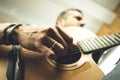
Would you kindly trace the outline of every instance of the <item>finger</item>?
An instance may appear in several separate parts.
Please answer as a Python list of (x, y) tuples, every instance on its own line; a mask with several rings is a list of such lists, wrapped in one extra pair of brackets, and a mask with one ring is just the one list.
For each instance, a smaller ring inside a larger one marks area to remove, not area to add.
[(67, 53), (68, 47), (67, 43), (66, 42), (63, 38), (59, 33), (56, 28), (55, 26), (54, 28), (50, 28), (47, 33), (47, 37), (48, 36), (52, 38), (59, 43), (63, 45), (64, 49), (65, 50), (62, 50), (63, 55), (65, 55)]
[(57, 58), (57, 57), (54, 52), (47, 47), (46, 46), (37, 44), (36, 47), (37, 50), (35, 51), (42, 53), (50, 59), (56, 60)]
[(50, 27), (47, 33), (47, 37), (48, 36), (52, 38), (62, 44), (65, 45), (66, 43), (62, 37), (56, 29), (54, 26), (54, 28)]
[(42, 44), (49, 48), (51, 50), (58, 56), (62, 55), (62, 52), (64, 49), (63, 45), (52, 38), (48, 36), (46, 36), (41, 40), (42, 42)]
[(70, 48), (73, 44), (73, 38), (62, 30), (59, 26), (56, 26), (56, 27), (58, 31), (64, 39)]

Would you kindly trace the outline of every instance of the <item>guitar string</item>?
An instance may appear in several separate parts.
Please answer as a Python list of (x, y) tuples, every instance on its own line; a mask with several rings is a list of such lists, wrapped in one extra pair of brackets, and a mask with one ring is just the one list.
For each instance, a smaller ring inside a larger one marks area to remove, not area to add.
[[(117, 43), (115, 41), (113, 41), (113, 38), (111, 39), (110, 36), (108, 37), (108, 35), (105, 37), (104, 35), (103, 37), (99, 37), (99, 39), (101, 39), (104, 42), (104, 44), (107, 44), (107, 47), (113, 46), (113, 45), (108, 45), (108, 43), (112, 44), (111, 42), (109, 42), (109, 40), (111, 40), (112, 42)], [(80, 51), (78, 47), (75, 46), (71, 48), (71, 49), (69, 50), (69, 55), (78, 54), (78, 53)], [(116, 39), (117, 36), (117, 41), (119, 41), (120, 40), (119, 37), (120, 37), (120, 35), (119, 35), (120, 33), (119, 34), (116, 34), (111, 36), (115, 36), (114, 39)], [(105, 40), (107, 40), (108, 41), (107, 43), (106, 42)], [(98, 39), (95, 38), (98, 41)], [(117, 44), (114, 44), (114, 45), (117, 45)], [(103, 39), (105, 39), (104, 41)], [(107, 36), (107, 39), (106, 39)], [(102, 39), (102, 38), (104, 38)], [(108, 40), (108, 39), (110, 39)], [(119, 40), (118, 39), (119, 39)], [(95, 43), (96, 43), (96, 42)], [(119, 42), (118, 42), (119, 43)]]

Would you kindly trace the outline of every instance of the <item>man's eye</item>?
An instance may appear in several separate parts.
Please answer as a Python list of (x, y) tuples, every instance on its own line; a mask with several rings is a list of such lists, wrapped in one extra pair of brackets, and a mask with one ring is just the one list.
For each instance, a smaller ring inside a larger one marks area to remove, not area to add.
[(76, 17), (77, 20), (81, 20), (83, 18), (80, 17)]

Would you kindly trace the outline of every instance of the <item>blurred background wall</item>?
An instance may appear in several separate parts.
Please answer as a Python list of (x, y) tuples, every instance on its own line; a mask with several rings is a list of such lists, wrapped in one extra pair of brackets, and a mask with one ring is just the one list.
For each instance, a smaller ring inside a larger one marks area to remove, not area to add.
[(120, 0), (73, 0), (75, 1), (71, 0), (0, 0), (0, 22), (18, 22), (34, 24), (42, 26), (54, 25), (57, 17), (60, 12), (68, 8), (77, 8), (82, 10), (85, 16), (85, 19), (86, 23), (85, 28), (89, 29), (98, 35), (110, 34), (111, 33), (116, 32), (120, 32), (120, 4)]

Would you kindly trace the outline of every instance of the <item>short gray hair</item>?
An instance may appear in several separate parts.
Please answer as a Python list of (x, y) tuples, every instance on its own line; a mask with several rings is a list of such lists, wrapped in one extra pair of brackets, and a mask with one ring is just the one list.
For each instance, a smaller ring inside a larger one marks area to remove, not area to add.
[(81, 10), (75, 8), (72, 8), (68, 9), (64, 11), (61, 12), (57, 18), (56, 23), (56, 25), (59, 18), (66, 19), (69, 15), (67, 14), (71, 11), (76, 11), (82, 14), (83, 14)]

